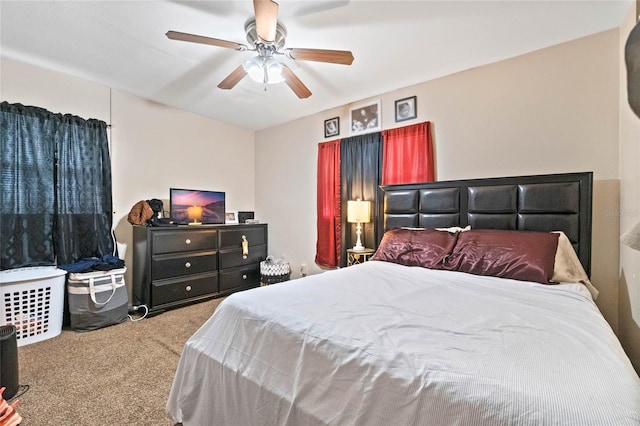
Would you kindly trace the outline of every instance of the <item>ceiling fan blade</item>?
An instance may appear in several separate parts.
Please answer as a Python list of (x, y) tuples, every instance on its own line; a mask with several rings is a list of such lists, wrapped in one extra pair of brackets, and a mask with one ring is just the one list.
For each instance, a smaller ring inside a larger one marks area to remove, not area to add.
[(349, 51), (335, 50), (313, 49), (297, 48), (286, 49), (286, 53), (291, 59), (298, 60), (312, 61), (334, 63), (338, 64), (351, 65), (354, 59), (352, 52)]
[(269, 0), (253, 0), (256, 25), (256, 32), (261, 41), (272, 42), (276, 39), (276, 32), (279, 6), (275, 1)]
[(226, 77), (223, 81), (219, 83), (217, 87), (221, 89), (231, 89), (240, 81), (244, 78), (247, 74), (242, 65), (240, 65)]
[(211, 45), (226, 48), (237, 50), (247, 50), (247, 46), (239, 43), (224, 40), (202, 36), (186, 33), (174, 31), (169, 31), (165, 34), (169, 39), (190, 42)]
[(294, 92), (298, 97), (302, 99), (310, 97), (312, 93), (293, 72), (289, 67), (283, 65), (282, 74), (284, 78), (286, 83)]

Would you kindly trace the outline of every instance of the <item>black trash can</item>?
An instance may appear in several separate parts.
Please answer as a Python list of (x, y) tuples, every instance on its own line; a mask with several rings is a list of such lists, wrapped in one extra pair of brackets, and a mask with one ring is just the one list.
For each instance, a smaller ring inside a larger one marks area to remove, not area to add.
[(0, 387), (6, 388), (3, 394), (4, 399), (8, 400), (14, 397), (18, 391), (19, 385), (18, 358), (17, 342), (16, 333), (16, 329), (14, 325), (5, 325), (0, 327)]

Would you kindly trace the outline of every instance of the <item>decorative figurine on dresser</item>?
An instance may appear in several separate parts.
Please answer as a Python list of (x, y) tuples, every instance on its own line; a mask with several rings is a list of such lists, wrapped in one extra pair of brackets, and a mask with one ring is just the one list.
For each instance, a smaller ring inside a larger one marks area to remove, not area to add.
[(133, 226), (133, 306), (146, 305), (150, 316), (168, 309), (211, 298), (223, 296), (260, 285), (260, 262), (266, 258), (268, 233), (266, 224), (209, 225), (204, 224), (197, 226), (184, 225), (168, 227)]

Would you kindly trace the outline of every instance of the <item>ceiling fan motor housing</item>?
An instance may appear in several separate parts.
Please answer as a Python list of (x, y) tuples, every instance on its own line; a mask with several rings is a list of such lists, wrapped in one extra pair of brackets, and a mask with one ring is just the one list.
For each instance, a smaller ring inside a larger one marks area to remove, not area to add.
[(277, 23), (276, 30), (276, 35), (273, 41), (266, 41), (259, 38), (257, 34), (256, 25), (256, 19), (250, 19), (245, 25), (245, 31), (247, 40), (249, 44), (258, 47), (259, 44), (273, 46), (274, 50), (278, 51), (284, 47), (287, 34), (286, 28), (279, 22)]

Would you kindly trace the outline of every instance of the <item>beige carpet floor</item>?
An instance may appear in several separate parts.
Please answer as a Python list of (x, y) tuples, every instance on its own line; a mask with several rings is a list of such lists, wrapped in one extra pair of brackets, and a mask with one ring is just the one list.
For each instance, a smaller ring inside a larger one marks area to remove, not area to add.
[(59, 336), (44, 341), (18, 347), (19, 379), (20, 385), (28, 385), (29, 389), (18, 398), (20, 402), (16, 409), (23, 418), (22, 426), (57, 425), (148, 425), (158, 426), (175, 424), (166, 417), (165, 406), (179, 357), (186, 341), (211, 315), (222, 299), (216, 299), (168, 311), (159, 315), (136, 322), (129, 321), (94, 331), (78, 333), (64, 328)]

